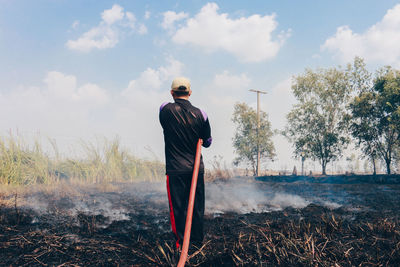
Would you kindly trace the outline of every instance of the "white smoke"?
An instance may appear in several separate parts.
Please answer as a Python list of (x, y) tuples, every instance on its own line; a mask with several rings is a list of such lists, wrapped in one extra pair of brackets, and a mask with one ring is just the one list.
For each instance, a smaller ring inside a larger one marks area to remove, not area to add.
[[(157, 215), (168, 215), (168, 200), (165, 182), (137, 182), (139, 183), (104, 185), (84, 185), (80, 186), (65, 184), (49, 188), (32, 188), (18, 195), (18, 207), (32, 209), (40, 215), (47, 214), (52, 214), (61, 218), (67, 216), (71, 218), (77, 218), (79, 214), (91, 216), (103, 215), (106, 219), (100, 227), (106, 227), (115, 221), (131, 220), (135, 221), (140, 214)], [(333, 209), (341, 206), (330, 199), (328, 199), (302, 193), (302, 195), (287, 192), (281, 185), (276, 186), (277, 183), (270, 183), (258, 182), (251, 178), (234, 178), (227, 181), (222, 181), (206, 183), (205, 191), (206, 199), (205, 213), (209, 215), (217, 215), (231, 212), (240, 214), (276, 211), (290, 207), (299, 209), (314, 203)], [(37, 222), (39, 218), (34, 218), (33, 222)], [(156, 220), (161, 216), (154, 216)], [(305, 185), (297, 185), (300, 187)]]
[(243, 214), (252, 212), (257, 213), (283, 209), (287, 207), (302, 208), (311, 203), (300, 196), (273, 190), (270, 188), (265, 188), (265, 184), (261, 183), (245, 178), (236, 178), (223, 182), (211, 183), (206, 186), (206, 213), (213, 214), (218, 214), (228, 212), (234, 212)]

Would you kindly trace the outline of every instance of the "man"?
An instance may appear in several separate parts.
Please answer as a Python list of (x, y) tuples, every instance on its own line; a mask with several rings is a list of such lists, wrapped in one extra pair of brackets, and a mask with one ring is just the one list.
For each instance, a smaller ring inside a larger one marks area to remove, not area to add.
[[(193, 106), (188, 100), (192, 93), (189, 79), (183, 77), (179, 77), (173, 80), (171, 87), (171, 94), (175, 103), (163, 103), (160, 108), (159, 118), (163, 129), (165, 145), (166, 173), (167, 177), (167, 185), (170, 213), (170, 218), (172, 229), (176, 239), (176, 247), (179, 248), (182, 244), (184, 235), (186, 216), (196, 151), (196, 146), (199, 139), (203, 139), (203, 147), (209, 147), (212, 141), (209, 121), (205, 112)], [(191, 242), (200, 245), (203, 239), (204, 194), (204, 165), (201, 157), (193, 214), (191, 237)]]

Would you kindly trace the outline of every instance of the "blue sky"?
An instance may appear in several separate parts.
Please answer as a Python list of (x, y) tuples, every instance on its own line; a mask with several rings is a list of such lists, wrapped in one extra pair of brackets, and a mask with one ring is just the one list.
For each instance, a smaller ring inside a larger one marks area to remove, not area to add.
[[(285, 117), (294, 101), (290, 92), (291, 76), (301, 74), (305, 68), (327, 67), (346, 64), (356, 55), (363, 56), (371, 69), (388, 64), (400, 68), (400, 1), (214, 1), (89, 1), (56, 0), (40, 1), (0, 0), (0, 132), (4, 135), (10, 130), (29, 136), (39, 133), (55, 139), (66, 154), (74, 150), (70, 147), (80, 139), (91, 140), (96, 136), (112, 137), (118, 135), (124, 146), (139, 155), (163, 157), (162, 131), (158, 123), (157, 110), (162, 101), (171, 101), (168, 90), (174, 76), (183, 75), (191, 79), (193, 92), (192, 103), (206, 110), (211, 120), (215, 144), (205, 154), (209, 159), (219, 154), (229, 163), (234, 157), (231, 142), (234, 127), (230, 121), (234, 102), (244, 101), (255, 107), (256, 96), (247, 90), (260, 89), (268, 92), (261, 100), (263, 109), (269, 114), (273, 128), (282, 129), (285, 124)], [(270, 167), (291, 169), (296, 162), (292, 159), (290, 145), (281, 136), (275, 136), (277, 159)]]

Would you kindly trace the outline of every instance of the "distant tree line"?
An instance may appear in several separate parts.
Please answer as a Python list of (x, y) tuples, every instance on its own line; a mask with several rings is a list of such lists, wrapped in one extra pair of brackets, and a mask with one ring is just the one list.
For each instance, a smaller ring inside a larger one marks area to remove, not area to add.
[(297, 101), (293, 108), (287, 116), (287, 124), (283, 134), (294, 144), (296, 157), (303, 153), (307, 159), (318, 160), (322, 167), (322, 173), (326, 175), (326, 168), (327, 164), (340, 158), (352, 139), (355, 141), (356, 147), (360, 148), (364, 157), (370, 160), (375, 175), (377, 159), (385, 163), (387, 175), (391, 173), (392, 162), (400, 152), (400, 72), (389, 66), (379, 69), (373, 74), (367, 70), (363, 59), (356, 57), (352, 64), (348, 64), (345, 70), (339, 67), (335, 68), (321, 69), (314, 71), (307, 69), (304, 74), (295, 77), (292, 86), (292, 91)]
[[(373, 171), (375, 175), (378, 161), (384, 162), (386, 167), (386, 173), (390, 174), (393, 161), (397, 159), (400, 153), (400, 71), (388, 66), (379, 69), (372, 73), (367, 70), (365, 62), (362, 58), (357, 57), (345, 67), (321, 68), (316, 70), (306, 69), (304, 73), (294, 77), (292, 83), (292, 92), (297, 101), (287, 116), (287, 124), (282, 133), (294, 145), (294, 156), (320, 162), (324, 176), (328, 163), (338, 160), (343, 156), (344, 151), (352, 141), (362, 151), (362, 157), (368, 159), (373, 167)], [(273, 132), (266, 112), (261, 112), (261, 126), (257, 134), (256, 111), (243, 103), (236, 103), (232, 120), (236, 125), (236, 130), (233, 140), (233, 145), (238, 156), (234, 163), (248, 163), (255, 171), (255, 162), (257, 155), (257, 147), (261, 148), (261, 157), (263, 161), (272, 160), (275, 155), (275, 149), (272, 140)]]

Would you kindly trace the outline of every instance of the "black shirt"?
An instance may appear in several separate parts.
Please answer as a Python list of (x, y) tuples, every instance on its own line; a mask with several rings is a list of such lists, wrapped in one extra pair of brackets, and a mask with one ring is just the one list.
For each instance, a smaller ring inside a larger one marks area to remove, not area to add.
[[(166, 175), (175, 174), (192, 173), (195, 159), (197, 141), (201, 138), (203, 141), (203, 146), (206, 147), (210, 146), (212, 141), (210, 125), (206, 113), (195, 107), (187, 100), (181, 99), (175, 99), (175, 103), (164, 103), (160, 108), (159, 119), (163, 128), (165, 145)], [(201, 157), (199, 172), (204, 173), (204, 165)]]

